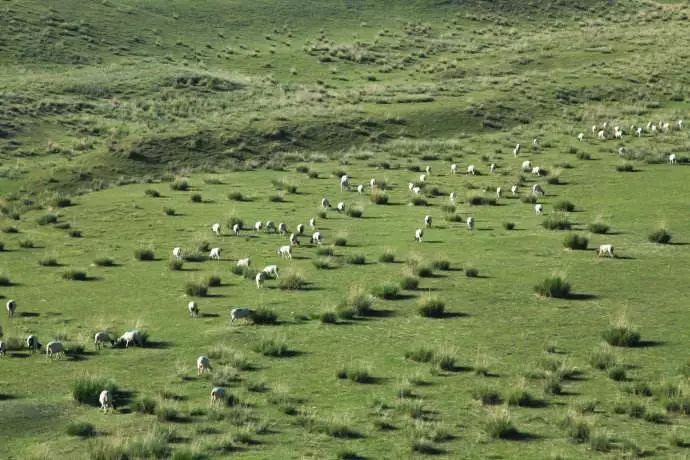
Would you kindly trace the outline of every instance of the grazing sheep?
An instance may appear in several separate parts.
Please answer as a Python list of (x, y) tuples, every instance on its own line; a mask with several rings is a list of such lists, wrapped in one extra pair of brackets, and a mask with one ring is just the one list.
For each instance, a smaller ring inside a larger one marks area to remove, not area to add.
[(230, 322), (232, 323), (237, 320), (248, 318), (251, 318), (254, 312), (252, 309), (246, 308), (233, 308), (230, 313), (231, 317), (231, 321)]
[(236, 264), (237, 267), (247, 268), (250, 266), (251, 262), (250, 258), (248, 256), (247, 258), (239, 259)]
[(605, 132), (602, 128), (602, 130), (598, 131), (597, 135), (598, 139), (603, 140), (607, 139), (606, 138), (605, 136)]
[(254, 229), (257, 233), (258, 232), (262, 229), (263, 225), (263, 223), (261, 221), (257, 221), (254, 225)]
[(475, 219), (472, 217), (468, 217), (466, 222), (467, 224), (468, 229), (471, 231), (474, 229), (475, 225)]
[(597, 251), (597, 255), (600, 256), (607, 256), (613, 258), (614, 256), (614, 249), (613, 245), (609, 244), (602, 244), (604, 245), (600, 245)]
[(199, 313), (199, 308), (196, 302), (191, 300), (188, 304), (188, 311), (191, 317), (197, 317)]
[(593, 125), (591, 129), (592, 133), (596, 133), (597, 129), (597, 126), (595, 125)]
[(372, 189), (372, 190), (377, 186), (377, 182), (375, 178), (371, 178), (369, 182), (370, 189)]
[(518, 185), (514, 185), (512, 186), (511, 187), (511, 192), (513, 196), (516, 196), (519, 188)]
[(654, 124), (652, 124), (651, 127), (651, 131), (652, 133), (656, 133), (657, 131), (657, 126)]
[(580, 132), (577, 136), (578, 141), (582, 142), (584, 138), (584, 133)]
[(197, 367), (198, 375), (200, 375), (204, 373), (204, 372), (208, 372), (212, 369), (209, 358), (206, 356), (199, 356), (197, 359)]
[(235, 236), (239, 236), (240, 235), (240, 231), (241, 229), (240, 225), (236, 223), (236, 224), (233, 225), (232, 229)]
[(534, 184), (532, 188), (532, 193), (535, 194), (544, 195), (545, 193), (542, 187), (538, 184)]
[(424, 183), (426, 182), (427, 176), (426, 174), (421, 174), (419, 178), (419, 182)]
[(533, 147), (538, 147), (539, 143), (538, 139), (536, 138), (534, 138), (532, 143)]
[(412, 191), (415, 186), (416, 185), (412, 182), (409, 182), (408, 185), (408, 190), (411, 191)]
[(425, 171), (427, 175), (430, 175), (431, 173), (431, 166), (427, 165), (425, 168)]
[(277, 252), (281, 257), (282, 258), (292, 259), (291, 249), (291, 245), (286, 245), (280, 247)]
[(639, 137), (641, 137), (643, 129), (642, 127), (638, 127), (635, 131), (636, 135)]
[(29, 335), (26, 340), (26, 343), (27, 347), (31, 350), (31, 353), (35, 353), (34, 352), (42, 347), (42, 345), (38, 340), (38, 338), (34, 335)]
[(540, 166), (534, 166), (532, 169), (532, 174), (537, 176), (541, 176), (542, 174), (542, 170)]
[(672, 154), (669, 155), (668, 160), (669, 164), (675, 164), (677, 163), (677, 159), (676, 155), (672, 153)]
[(59, 341), (50, 341), (46, 346), (46, 358), (52, 357), (56, 357), (58, 359), (64, 358), (65, 350), (63, 344)]
[(219, 223), (214, 223), (212, 226), (212, 232), (216, 234), (217, 236), (221, 236), (221, 224)]
[(497, 187), (496, 192), (497, 199), (500, 199), (502, 194), (502, 189), (501, 187)]
[(415, 230), (415, 241), (419, 242), (417, 243), (422, 243), (423, 231), (421, 228), (419, 228)]
[(322, 198), (321, 202), (321, 206), (322, 208), (327, 209), (331, 207), (329, 200), (326, 198)]
[(281, 222), (278, 226), (278, 231), (281, 236), (284, 236), (287, 232), (287, 228), (286, 224)]
[(416, 195), (420, 195), (421, 191), (421, 188), (417, 186), (416, 186), (412, 188), (412, 192)]
[(313, 229), (315, 228), (316, 224), (316, 219), (314, 218), (310, 218), (309, 223), (310, 228)]
[(364, 190), (364, 185), (360, 184), (357, 187), (357, 192), (360, 194), (362, 194)]
[(618, 139), (622, 139), (623, 133), (623, 132), (620, 128), (616, 127), (616, 128), (614, 131), (614, 138)]
[(455, 204), (457, 197), (457, 196), (456, 192), (451, 192), (449, 195), (449, 201), (454, 204)]
[(116, 342), (118, 346), (124, 345), (127, 349), (131, 343), (136, 346), (143, 346), (143, 339), (141, 335), (140, 331), (135, 329), (135, 330), (125, 332)]
[(625, 155), (625, 149), (624, 147), (620, 147), (618, 150), (619, 157), (620, 155), (621, 157)]
[(311, 243), (320, 245), (321, 243), (321, 233), (317, 231), (318, 232), (314, 232), (311, 237)]
[(683, 128), (683, 120), (681, 119), (677, 121), (677, 126), (679, 130), (682, 130)]
[(289, 239), (290, 245), (295, 246), (299, 246), (300, 244), (300, 242), (295, 233), (291, 233)]
[(277, 265), (270, 265), (265, 267), (262, 271), (264, 273), (268, 276), (272, 278), (279, 278), (279, 270)]
[(494, 173), (496, 168), (496, 164), (495, 163), (491, 163), (490, 166), (490, 173)]
[(432, 226), (432, 217), (431, 215), (427, 215), (424, 217), (424, 221), (425, 227), (427, 227), (428, 228)]
[(543, 214), (543, 205), (541, 204), (535, 204), (534, 208), (537, 215), (539, 215)]
[(513, 150), (513, 153), (514, 157), (517, 157), (520, 151), (521, 147), (522, 146), (518, 143)]
[(267, 233), (276, 232), (276, 228), (274, 223), (273, 222), (269, 220), (270, 221), (267, 221), (265, 225), (265, 229)]
[(209, 258), (211, 259), (220, 260), (220, 258), (221, 248), (215, 247), (216, 248), (212, 248), (209, 254)]
[(221, 404), (225, 396), (225, 389), (221, 387), (213, 387), (210, 394), (210, 403), (211, 407), (215, 406), (217, 404)]
[(343, 175), (340, 179), (340, 183), (341, 191), (345, 190), (343, 189), (348, 189), (349, 191), (349, 179), (347, 175)]
[(265, 279), (266, 279), (266, 273), (262, 272), (256, 273), (255, 280), (257, 288), (261, 288)]
[(523, 172), (526, 172), (531, 170), (532, 166), (531, 161), (527, 160), (526, 160), (522, 162), (521, 168)]
[(337, 205), (336, 210), (339, 212), (344, 212), (345, 210), (345, 203), (343, 202), (339, 202)]
[(109, 390), (102, 390), (99, 396), (99, 402), (102, 410), (105, 414), (109, 408), (114, 410), (114, 405), (113, 398)]
[(5, 342), (4, 342), (0, 340), (0, 356), (4, 357), (6, 354), (6, 346)]
[(469, 165), (467, 168), (467, 174), (472, 175), (476, 175), (476, 169), (474, 165)]
[(103, 345), (108, 342), (113, 346), (115, 345), (115, 341), (111, 338), (108, 332), (104, 331), (98, 331), (94, 336), (94, 343), (96, 350), (100, 350)]
[(451, 175), (456, 175), (457, 171), (457, 164), (454, 163), (450, 165)]
[(303, 235), (305, 227), (304, 224), (298, 224), (296, 227), (296, 233), (299, 235)]
[(175, 247), (172, 252), (173, 256), (179, 261), (180, 260), (182, 260), (182, 248), (180, 247)]
[(11, 299), (7, 301), (6, 305), (6, 309), (9, 317), (13, 317), (15, 313), (17, 306), (17, 304), (15, 300)]
[(668, 132), (670, 128), (670, 124), (667, 122), (662, 123), (664, 124), (660, 124), (661, 129), (665, 132)]

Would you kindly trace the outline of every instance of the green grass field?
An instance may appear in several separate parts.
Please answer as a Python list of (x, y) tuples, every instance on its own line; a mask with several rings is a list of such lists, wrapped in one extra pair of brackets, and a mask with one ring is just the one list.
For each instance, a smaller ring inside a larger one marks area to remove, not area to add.
[[(0, 458), (420, 458), (686, 458), (690, 444), (690, 400), (686, 294), (690, 263), (690, 225), (687, 220), (689, 132), (674, 125), (686, 116), (688, 6), (679, 2), (483, 2), (204, 2), (42, 2), (9, 0), (0, 7), (0, 92), (1, 296), (19, 303), (15, 317), (0, 317), (7, 353), (0, 361)], [(290, 232), (313, 217), (324, 241), (320, 248), (309, 243), (309, 226), (289, 262), (275, 253), (288, 237), (252, 230), (255, 221), (285, 222)], [(115, 410), (104, 415), (96, 406), (75, 401), (73, 386), (90, 378), (116, 385)], [(94, 349), (93, 333), (105, 329), (115, 337), (135, 327), (148, 332), (147, 347)], [(266, 281), (262, 289), (231, 270), (243, 257), (251, 257), (252, 270), (278, 263), (281, 279)], [(44, 344), (58, 338), (68, 347), (65, 359), (51, 360), (20, 345), (32, 333)], [(277, 314), (277, 324), (229, 323), (231, 308), (266, 309)], [(187, 313), (186, 283), (206, 283), (214, 274), (222, 281), (196, 300), (202, 313), (196, 319)], [(565, 299), (537, 296), (534, 286), (559, 276), (572, 286)], [(640, 334), (635, 346), (608, 346), (603, 336), (617, 327)], [(408, 183), (417, 181), (427, 165), (432, 169), (422, 193), (427, 206), (412, 206)], [(180, 246), (188, 256), (204, 245), (203, 257), (171, 270), (172, 248)], [(320, 208), (322, 197), (362, 211), (361, 218)], [(669, 121), (670, 131), (633, 136), (629, 127)], [(388, 204), (374, 204), (367, 186), (371, 177), (385, 185)], [(227, 405), (211, 409), (208, 395), (219, 384), (232, 396)], [(528, 199), (533, 183), (545, 188), (543, 217)], [(446, 312), (434, 318), (419, 315), (420, 304), (442, 303)], [(670, 244), (651, 243), (648, 235), (662, 227), (672, 232)], [(199, 377), (194, 366), (199, 355), (209, 355), (213, 370)], [(586, 251), (564, 248), (568, 235), (587, 237)], [(520, 169), (526, 159), (549, 172), (541, 178)], [(571, 230), (548, 230), (544, 221), (566, 218)], [(434, 218), (419, 244), (413, 239), (426, 214)], [(599, 244), (614, 244), (616, 258), (596, 257)], [(608, 122), (607, 140), (597, 140), (590, 127)], [(154, 251), (154, 261), (138, 261), (133, 255), (142, 248)], [(495, 205), (470, 205), (474, 200), (495, 198), (496, 186), (503, 190)], [(351, 177), (352, 191), (340, 191), (338, 174)], [(241, 236), (231, 235), (230, 219), (243, 219)], [(206, 260), (210, 247), (221, 247), (221, 261)], [(85, 272), (85, 281), (64, 279), (67, 271)], [(182, 176), (190, 182), (188, 191), (172, 190)], [(354, 301), (371, 310), (347, 315)], [(624, 139), (612, 140), (612, 126), (624, 128)], [(591, 232), (593, 222), (610, 226), (605, 234)], [(290, 281), (305, 281), (300, 290), (283, 289)], [(210, 232), (215, 222), (223, 224), (222, 237)], [(557, 212), (566, 200), (575, 206), (571, 212)], [(458, 193), (454, 213), (448, 193)], [(464, 174), (471, 163), (481, 174)]]

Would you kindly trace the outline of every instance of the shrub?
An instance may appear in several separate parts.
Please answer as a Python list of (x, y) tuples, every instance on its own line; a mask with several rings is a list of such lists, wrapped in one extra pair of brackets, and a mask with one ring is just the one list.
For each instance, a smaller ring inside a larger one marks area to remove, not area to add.
[(306, 282), (300, 274), (295, 272), (291, 272), (286, 275), (280, 279), (279, 285), (280, 289), (285, 290), (299, 290), (305, 288)]
[(183, 252), (182, 257), (184, 261), (189, 262), (202, 262), (207, 260), (207, 254), (201, 250), (197, 250), (195, 251)]
[(440, 207), (440, 208), (443, 213), (450, 214), (454, 214), (456, 211), (456, 206), (453, 204), (442, 204)]
[(576, 155), (577, 158), (581, 160), (591, 160), (591, 156), (589, 153), (583, 152), (578, 152)]
[(280, 203), (285, 202), (285, 199), (283, 195), (281, 194), (272, 194), (274, 195), (270, 195), (268, 198), (269, 201), (275, 203)]
[(507, 404), (512, 406), (527, 407), (533, 407), (539, 405), (540, 401), (533, 396), (530, 392), (523, 388), (517, 387), (510, 390), (506, 399)]
[(622, 390), (628, 393), (638, 396), (649, 397), (653, 395), (653, 392), (649, 385), (644, 382), (636, 382), (630, 385), (626, 385)]
[(42, 266), (51, 267), (55, 267), (60, 265), (55, 257), (45, 257), (41, 259), (40, 259), (38, 263)]
[(58, 215), (50, 213), (39, 217), (36, 222), (40, 225), (45, 225), (57, 223), (58, 219)]
[(87, 437), (94, 436), (96, 433), (95, 427), (91, 423), (83, 422), (69, 422), (66, 428), (66, 433), (71, 436)]
[(454, 222), (459, 223), (457, 222), (462, 222), (462, 216), (458, 214), (452, 213), (444, 215), (444, 219), (448, 222)]
[(154, 189), (148, 189), (144, 191), (145, 195), (151, 197), (156, 198), (160, 197), (160, 192)]
[(334, 256), (335, 252), (334, 253), (334, 248), (330, 246), (318, 246), (316, 250), (317, 255), (322, 256)]
[(450, 261), (446, 259), (440, 259), (438, 260), (437, 260), (432, 263), (432, 267), (439, 270), (446, 271), (450, 270)]
[(87, 280), (87, 274), (83, 271), (77, 270), (71, 269), (73, 270), (69, 270), (62, 273), (62, 278), (66, 280), (83, 281)]
[(307, 174), (310, 170), (308, 166), (302, 165), (300, 165), (296, 167), (296, 171), (300, 173)]
[(561, 378), (557, 373), (547, 372), (545, 377), (544, 384), (544, 390), (545, 394), (558, 395), (562, 394)]
[(390, 249), (386, 248), (379, 258), (379, 261), (385, 263), (391, 263), (395, 262), (395, 256), (394, 252)]
[(271, 338), (262, 338), (253, 348), (253, 350), (265, 356), (274, 357), (284, 357), (289, 356), (291, 352), (284, 338), (280, 337), (273, 337)]
[(242, 192), (236, 191), (228, 193), (228, 199), (232, 201), (245, 201), (245, 197)]
[(370, 199), (372, 203), (379, 205), (387, 205), (389, 201), (389, 195), (384, 192), (376, 190), (377, 191), (372, 192), (370, 196)]
[(614, 353), (607, 347), (606, 348), (602, 347), (602, 348), (596, 350), (591, 353), (588, 360), (590, 365), (594, 368), (601, 370), (606, 370), (611, 368), (617, 365), (618, 361)]
[(155, 400), (147, 396), (140, 396), (133, 402), (133, 409), (137, 412), (143, 414), (154, 414), (156, 409), (157, 404)]
[(334, 241), (334, 245), (336, 246), (343, 247), (347, 245), (347, 240), (345, 237), (339, 236), (341, 237), (336, 237), (336, 239)]
[(208, 287), (205, 283), (199, 282), (190, 282), (192, 281), (186, 283), (185, 288), (185, 293), (190, 296), (197, 297), (206, 297), (208, 294)]
[(552, 276), (554, 277), (547, 278), (542, 282), (534, 287), (535, 292), (542, 297), (565, 298), (569, 296), (571, 288), (570, 284), (560, 277), (558, 276)]
[(442, 350), (434, 353), (434, 363), (440, 370), (449, 371), (456, 371), (456, 357), (452, 350)]
[(433, 270), (431, 266), (427, 264), (424, 264), (420, 263), (413, 268), (413, 271), (416, 276), (423, 277), (432, 277), (433, 275)]
[(183, 269), (184, 262), (182, 260), (174, 259), (170, 259), (168, 263), (168, 268), (172, 271), (178, 271)]
[(178, 421), (181, 417), (179, 412), (176, 407), (169, 404), (159, 404), (155, 409), (155, 414), (159, 422), (174, 422)]
[(531, 193), (529, 195), (525, 195), (520, 198), (521, 202), (528, 204), (536, 204), (538, 200), (538, 198), (535, 194)]
[(80, 403), (95, 406), (99, 405), (98, 399), (101, 391), (108, 390), (111, 394), (115, 394), (117, 390), (117, 386), (113, 381), (91, 376), (85, 376), (79, 378), (73, 382), (71, 386), (73, 399)]
[(613, 346), (626, 347), (634, 347), (638, 345), (640, 341), (640, 333), (628, 326), (612, 326), (601, 334), (606, 342)]
[(19, 246), (22, 248), (29, 249), (34, 248), (35, 245), (33, 241), (29, 239), (25, 239), (27, 240), (20, 240), (19, 242)]
[(412, 440), (411, 449), (413, 452), (426, 455), (437, 455), (443, 453), (443, 449), (441, 449), (435, 445), (432, 441), (428, 439), (423, 437), (419, 437)]
[(170, 187), (172, 190), (179, 191), (187, 191), (189, 188), (189, 184), (187, 180), (183, 178), (176, 178), (175, 180), (170, 183)]
[(624, 367), (618, 365), (611, 368), (610, 367), (608, 374), (609, 378), (615, 381), (622, 381), (626, 380), (626, 371)]
[(68, 235), (73, 238), (78, 238), (82, 237), (82, 232), (78, 230), (74, 229), (68, 232)]
[(308, 173), (308, 177), (312, 179), (315, 179), (319, 177), (319, 173), (316, 171), (311, 171)]
[(585, 443), (590, 439), (591, 425), (585, 418), (572, 414), (568, 414), (560, 424), (561, 428), (565, 430), (567, 436), (572, 442), (579, 443)]
[(333, 259), (330, 257), (319, 257), (313, 260), (312, 259), (312, 263), (316, 269), (325, 270), (333, 268)]
[(327, 219), (327, 212), (324, 210), (322, 210), (317, 213), (317, 214), (320, 219)]
[(233, 225), (238, 225), (240, 229), (244, 229), (244, 224), (243, 220), (239, 217), (235, 215), (230, 215), (227, 222), (227, 226), (230, 230), (231, 229), (235, 226)]
[(337, 322), (338, 316), (336, 311), (325, 311), (320, 314), (319, 318), (322, 324), (336, 324)]
[(467, 204), (471, 206), (490, 205), (494, 206), (498, 203), (495, 197), (486, 197), (479, 195), (470, 195), (466, 200)]
[(515, 227), (515, 223), (513, 222), (503, 222), (502, 226), (503, 224), (504, 229), (509, 230), (513, 230)]
[(471, 268), (465, 268), (464, 272), (467, 277), (473, 278), (478, 277), (479, 273), (478, 269), (469, 267)]
[(362, 254), (351, 254), (353, 255), (348, 255), (346, 258), (346, 262), (350, 264), (357, 265), (364, 265), (366, 262), (366, 257)]
[(586, 250), (588, 245), (588, 240), (586, 237), (575, 234), (567, 234), (563, 241), (563, 247), (573, 250)]
[(651, 232), (648, 236), (648, 241), (662, 244), (666, 244), (670, 242), (672, 237), (671, 233), (665, 228), (661, 228)]
[(222, 284), (220, 275), (214, 274), (208, 277), (205, 284), (206, 284), (210, 287), (218, 287)]
[(202, 195), (198, 193), (195, 193), (190, 196), (190, 201), (194, 203), (201, 203), (203, 200)]
[(6, 226), (2, 228), (2, 232), (10, 234), (15, 233), (19, 233), (19, 230), (16, 228), (18, 227), (10, 226)]
[(559, 185), (560, 183), (560, 177), (559, 175), (555, 175), (547, 178), (547, 183), (553, 185)]
[(591, 233), (598, 234), (605, 234), (609, 231), (610, 227), (607, 225), (603, 223), (599, 222), (595, 222), (588, 225), (588, 229)]
[(169, 207), (164, 207), (163, 210), (164, 214), (170, 216), (174, 216), (176, 212), (175, 211), (174, 209)]
[(591, 450), (599, 452), (605, 452), (609, 450), (611, 446), (611, 440), (609, 436), (606, 432), (602, 431), (596, 431), (590, 434), (589, 441), (589, 446)]
[(386, 283), (374, 289), (374, 296), (388, 300), (395, 300), (398, 296), (400, 288), (395, 284), (390, 283)]
[(552, 230), (568, 230), (571, 228), (571, 224), (566, 216), (561, 214), (552, 214), (544, 219), (541, 224), (545, 229)]
[(140, 248), (140, 249), (135, 250), (134, 255), (135, 259), (141, 261), (151, 261), (155, 259), (155, 256), (153, 250)]
[(115, 260), (109, 257), (102, 257), (94, 260), (94, 264), (97, 266), (104, 267), (110, 267), (115, 265)]
[(273, 324), (277, 323), (278, 317), (276, 313), (271, 310), (264, 308), (259, 308), (253, 311), (251, 318), (254, 324)]
[(586, 399), (584, 400), (578, 400), (574, 402), (572, 406), (574, 411), (580, 415), (594, 413), (599, 403), (596, 399)]
[(555, 211), (569, 212), (573, 212), (575, 210), (575, 206), (572, 202), (565, 200), (561, 200), (557, 202), (553, 205)]
[(410, 204), (416, 206), (428, 206), (428, 202), (423, 198), (421, 197), (414, 197), (410, 200)]
[(634, 170), (634, 166), (630, 163), (624, 163), (616, 166), (616, 171), (621, 172), (633, 172)]
[(488, 387), (481, 387), (474, 390), (472, 394), (473, 398), (478, 401), (484, 405), (497, 405), (503, 403), (499, 393), (495, 389)]
[(418, 302), (418, 311), (421, 317), (436, 318), (443, 317), (445, 310), (445, 305), (443, 301), (436, 297), (427, 296), (429, 297), (421, 298)]
[(361, 218), (363, 214), (363, 209), (360, 207), (354, 206), (350, 206), (352, 207), (347, 208), (346, 213), (349, 216), (355, 218)]
[(484, 422), (484, 431), (490, 438), (499, 439), (508, 439), (516, 437), (518, 435), (518, 431), (512, 422), (509, 413), (507, 409), (502, 409), (500, 410), (492, 411), (489, 416)]
[(403, 277), (400, 282), (400, 285), (401, 289), (408, 290), (415, 290), (418, 288), (419, 284), (419, 278), (415, 277), (416, 276), (406, 275), (408, 276), (403, 276)]
[(365, 316), (371, 313), (374, 300), (373, 296), (365, 291), (363, 288), (354, 285), (350, 290), (348, 295), (346, 304), (354, 309), (357, 315), (361, 316)]
[(339, 305), (336, 309), (336, 313), (339, 318), (347, 320), (353, 319), (356, 316), (357, 312), (354, 308), (347, 305), (345, 304), (341, 304), (343, 305)]
[(370, 383), (374, 381), (374, 379), (370, 372), (368, 368), (361, 366), (343, 366), (337, 370), (336, 375), (338, 379), (347, 379), (354, 382), (363, 384)]
[(434, 358), (434, 353), (431, 349), (423, 348), (417, 348), (419, 349), (412, 350), (405, 352), (405, 358), (416, 362), (424, 363), (431, 362)]
[(50, 201), (50, 205), (54, 207), (62, 208), (64, 207), (68, 207), (72, 205), (71, 199), (67, 197), (63, 196), (57, 196)]

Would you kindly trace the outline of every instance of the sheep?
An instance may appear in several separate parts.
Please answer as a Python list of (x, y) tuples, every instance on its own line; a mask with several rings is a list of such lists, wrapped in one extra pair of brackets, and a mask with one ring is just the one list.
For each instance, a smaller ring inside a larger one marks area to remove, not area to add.
[(4, 357), (6, 354), (6, 346), (5, 342), (4, 342), (0, 340), (0, 356)]
[[(618, 139), (622, 139), (623, 133), (623, 131), (619, 129), (615, 129), (617, 130), (614, 130), (614, 138)], [(617, 126), (616, 128), (618, 128)]]
[(364, 186), (361, 184), (360, 183), (357, 187), (357, 192), (360, 194), (362, 194), (364, 190)]
[(469, 165), (467, 168), (467, 174), (472, 175), (476, 175), (476, 169), (474, 165)]
[(220, 258), (221, 248), (215, 247), (216, 248), (212, 248), (209, 254), (209, 258), (211, 259), (220, 260)]
[(110, 342), (111, 346), (115, 346), (115, 341), (111, 338), (108, 332), (104, 331), (100, 331), (94, 334), (94, 344), (96, 349), (99, 351), (104, 343)]
[(419, 178), (419, 182), (421, 183), (425, 183), (427, 178), (427, 175), (425, 174), (421, 174)]
[(251, 265), (251, 261), (249, 257), (241, 259), (240, 260), (239, 258), (236, 264), (237, 267), (246, 268), (247, 268)]
[(221, 236), (221, 224), (219, 223), (214, 223), (211, 228), (212, 228), (212, 232), (216, 234), (217, 236)]
[(321, 206), (323, 209), (327, 209), (331, 207), (329, 200), (326, 198), (322, 198), (321, 202)]
[(291, 245), (284, 245), (279, 248), (277, 252), (281, 257), (282, 258), (292, 259), (291, 249)]
[(261, 221), (257, 221), (256, 223), (255, 221), (254, 228), (255, 232), (259, 232), (262, 228), (263, 227), (263, 223)]
[(597, 129), (597, 126), (595, 125), (593, 125), (591, 129), (592, 133), (596, 133)]
[(537, 176), (541, 176), (542, 174), (542, 170), (540, 166), (534, 166), (532, 169), (532, 174)]
[(511, 192), (513, 196), (516, 196), (519, 188), (518, 185), (514, 185), (512, 186), (511, 187)]
[(213, 387), (210, 394), (210, 403), (211, 407), (212, 407), (222, 402), (225, 396), (225, 389), (221, 387)]
[(450, 167), (451, 175), (456, 175), (457, 171), (457, 164), (453, 163)]
[(273, 222), (269, 220), (270, 221), (266, 221), (265, 228), (267, 233), (276, 232), (276, 228), (274, 223)]
[(113, 398), (109, 390), (102, 390), (99, 395), (99, 402), (102, 409), (105, 414), (109, 408), (114, 410)]
[(316, 225), (316, 219), (314, 218), (310, 218), (309, 221), (309, 225), (311, 229), (315, 229)]
[(286, 224), (281, 222), (278, 226), (278, 231), (281, 236), (284, 236), (287, 232), (287, 228)]
[(371, 178), (369, 182), (370, 188), (371, 189), (373, 190), (376, 187), (377, 183), (376, 179), (375, 178)]
[(8, 313), (8, 317), (13, 317), (15, 313), (17, 307), (17, 303), (15, 300), (11, 299), (7, 301), (6, 305), (6, 309)]
[(682, 119), (679, 119), (677, 122), (677, 126), (679, 130), (682, 130), (683, 128), (683, 123), (684, 123)]
[(256, 284), (257, 288), (261, 288), (265, 279), (266, 279), (266, 275), (264, 272), (260, 272), (256, 274), (255, 279)]
[(423, 232), (424, 231), (420, 228), (417, 228), (415, 231), (415, 241), (416, 241), (420, 243), (422, 242)]
[(522, 162), (521, 168), (523, 172), (531, 171), (532, 167), (531, 161), (527, 160), (526, 160)]
[(537, 215), (539, 215), (543, 214), (543, 205), (541, 204), (535, 204), (534, 208)]
[(63, 344), (59, 341), (50, 341), (46, 346), (46, 358), (53, 357), (60, 359), (64, 357), (65, 351)]
[(624, 147), (620, 147), (618, 150), (618, 152), (619, 156), (623, 157), (625, 154), (625, 149)]
[(425, 171), (427, 175), (430, 175), (431, 173), (431, 166), (427, 165), (425, 168)]
[(474, 228), (475, 224), (475, 219), (472, 217), (468, 217), (466, 222), (468, 228), (471, 232)]
[(175, 247), (172, 252), (173, 256), (177, 261), (182, 260), (182, 248), (180, 247)]
[(254, 313), (253, 309), (245, 308), (235, 308), (230, 311), (231, 321), (229, 322), (233, 323), (234, 321), (247, 318), (247, 319), (251, 319), (251, 318)]
[(35, 353), (34, 352), (42, 347), (42, 345), (38, 340), (38, 338), (34, 335), (29, 335), (26, 340), (26, 343), (27, 347), (31, 350), (31, 353)]
[(417, 186), (416, 186), (412, 188), (412, 192), (416, 195), (420, 195), (421, 193), (421, 188)]
[(457, 196), (456, 192), (451, 192), (449, 195), (449, 201), (453, 204), (455, 204), (457, 197)]
[(532, 193), (535, 194), (544, 195), (545, 193), (542, 187), (538, 184), (534, 184), (532, 188)]
[(190, 301), (188, 304), (188, 311), (191, 317), (197, 317), (199, 313), (199, 309), (198, 304), (194, 301)]
[(432, 225), (432, 217), (431, 215), (427, 215), (424, 217), (424, 221), (425, 227), (430, 228)]
[(664, 122), (660, 127), (664, 132), (668, 132), (670, 128), (670, 124), (668, 122)]
[(600, 245), (597, 251), (597, 255), (599, 256), (603, 256), (605, 255), (612, 258), (615, 257), (614, 254), (614, 249), (613, 245), (609, 244), (602, 244), (604, 245)]
[(121, 347), (124, 343), (125, 348), (128, 348), (130, 344), (134, 344), (136, 346), (143, 346), (143, 339), (141, 335), (140, 331), (135, 329), (135, 330), (125, 332), (116, 342)]
[(206, 356), (199, 356), (197, 359), (197, 372), (199, 376), (205, 372), (209, 372), (212, 369), (209, 358)]
[(408, 190), (411, 191), (412, 191), (415, 186), (416, 185), (412, 182), (409, 182), (408, 185)]
[(264, 273), (269, 277), (274, 278), (279, 278), (279, 270), (277, 266), (278, 265), (270, 265), (265, 267), (262, 271)]
[(652, 133), (656, 133), (657, 131), (657, 126), (654, 124), (652, 124), (651, 127), (651, 131)]
[(539, 146), (539, 142), (537, 138), (534, 138), (532, 143), (533, 147), (537, 147)]
[(502, 189), (501, 187), (497, 187), (496, 192), (497, 199), (500, 199), (502, 194)]
[(637, 136), (637, 137), (641, 137), (643, 129), (642, 127), (638, 127), (635, 131), (635, 132)]
[(344, 212), (345, 210), (345, 203), (343, 202), (338, 202), (336, 209), (339, 212)]
[(299, 235), (303, 235), (305, 227), (304, 224), (298, 224), (296, 227), (296, 233)]
[(239, 236), (240, 234), (241, 226), (237, 223), (233, 225), (232, 230), (235, 236)]
[(300, 242), (295, 233), (291, 233), (289, 239), (290, 245), (293, 246), (299, 246), (300, 244)]
[(317, 231), (318, 232), (314, 232), (311, 237), (311, 243), (314, 244), (321, 245), (321, 233)]
[(605, 140), (606, 139), (605, 132), (603, 129), (599, 131), (598, 131), (597, 135), (598, 139), (603, 140)]
[(496, 168), (496, 164), (495, 163), (491, 163), (490, 166), (490, 173), (494, 173)]
[(584, 138), (584, 133), (580, 132), (577, 136), (578, 141), (582, 142)]
[(514, 157), (517, 157), (520, 151), (521, 147), (522, 146), (518, 143), (513, 150), (513, 153)]
[(677, 162), (677, 158), (675, 154), (673, 153), (669, 155), (668, 160), (669, 164), (676, 164)]
[(349, 191), (349, 179), (347, 175), (343, 175), (340, 179), (340, 183), (341, 191), (342, 191), (347, 188)]

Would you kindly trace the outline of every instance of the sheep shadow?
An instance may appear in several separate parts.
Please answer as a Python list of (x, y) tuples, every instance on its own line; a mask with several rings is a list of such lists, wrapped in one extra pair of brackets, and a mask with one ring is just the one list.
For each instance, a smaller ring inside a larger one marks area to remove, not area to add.
[(34, 312), (20, 312), (19, 316), (23, 318), (32, 318), (40, 316), (40, 313)]
[(437, 318), (439, 319), (443, 319), (460, 318), (469, 317), (470, 315), (466, 313), (460, 312), (444, 312), (441, 317)]
[(516, 429), (512, 429), (514, 430), (508, 433), (504, 433), (501, 437), (501, 439), (512, 441), (524, 442), (529, 441), (533, 441), (541, 439), (541, 437), (537, 435), (525, 432), (520, 431)]
[(575, 293), (570, 293), (566, 298), (567, 300), (582, 301), (597, 299), (599, 297), (593, 294)]
[(0, 401), (3, 401), (17, 399), (16, 396), (8, 394), (0, 393)]
[(396, 312), (394, 310), (386, 309), (370, 309), (363, 318), (385, 318), (394, 316)]
[(8, 352), (8, 356), (12, 357), (13, 358), (27, 358), (31, 357), (31, 354), (27, 352)]
[(220, 314), (214, 313), (201, 313), (200, 312), (199, 317), (204, 318), (215, 318), (220, 317)]
[(170, 348), (173, 344), (172, 342), (166, 341), (149, 341), (151, 340), (147, 341), (144, 347), (141, 348), (160, 349), (166, 349)]
[(654, 347), (661, 346), (665, 345), (665, 342), (661, 341), (647, 340), (640, 340), (635, 347), (635, 348)]

